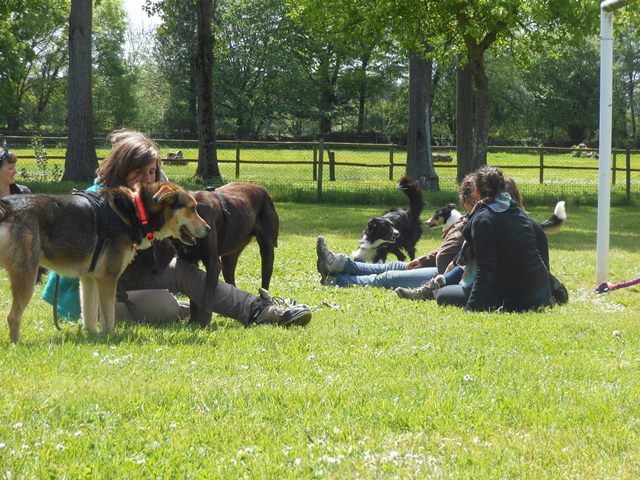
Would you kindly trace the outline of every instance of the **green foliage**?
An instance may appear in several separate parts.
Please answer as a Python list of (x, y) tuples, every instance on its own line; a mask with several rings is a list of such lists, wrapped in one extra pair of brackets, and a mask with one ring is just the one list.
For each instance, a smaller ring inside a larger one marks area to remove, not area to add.
[(125, 32), (127, 25), (125, 11), (122, 4), (122, 0), (102, 0), (95, 8), (93, 20), (94, 75), (93, 80), (94, 110), (94, 117), (96, 124), (100, 125), (101, 129), (109, 131), (130, 125), (135, 116), (136, 107), (133, 94), (137, 83), (137, 79), (124, 60), (124, 48)]
[[(69, 11), (69, 0), (25, 0), (18, 2), (4, 2), (0, 14), (0, 92), (0, 128), (5, 126), (11, 130), (19, 130), (28, 122), (38, 123), (40, 115), (47, 105), (53, 92), (60, 87), (57, 76), (66, 58), (66, 22)], [(25, 118), (25, 110), (30, 114), (30, 119)]]
[[(217, 315), (205, 331), (183, 324), (158, 327), (121, 320), (113, 337), (87, 334), (79, 324), (66, 324), (62, 333), (53, 329), (50, 307), (39, 299), (39, 285), (23, 322), (23, 342), (15, 347), (9, 344), (6, 323), (0, 329), (1, 366), (0, 375), (0, 451), (4, 476), (15, 478), (151, 478), (414, 478), (634, 478), (640, 466), (640, 442), (637, 430), (639, 379), (637, 372), (640, 337), (637, 327), (640, 290), (637, 286), (600, 296), (588, 295), (594, 279), (595, 208), (569, 208), (569, 221), (564, 230), (550, 238), (552, 268), (570, 289), (569, 305), (533, 314), (475, 314), (397, 298), (393, 292), (374, 288), (340, 289), (320, 286), (315, 267), (315, 237), (322, 232), (335, 250), (351, 252), (368, 217), (380, 213), (380, 207), (277, 204), (282, 222), (272, 292), (314, 306), (314, 318), (307, 328), (285, 330), (274, 327), (246, 328)], [(614, 209), (610, 261), (611, 280), (631, 279), (639, 274), (637, 210)], [(255, 293), (260, 280), (259, 250), (253, 242), (239, 260), (238, 286)], [(0, 270), (0, 317), (8, 313), (10, 294), (6, 273)], [(418, 248), (427, 251), (441, 242), (437, 231), (427, 231)], [(541, 208), (530, 211), (535, 219), (545, 219), (550, 212)]]
[(21, 170), (21, 176), (25, 181), (30, 182), (34, 181), (39, 182), (57, 182), (61, 180), (63, 172), (58, 163), (50, 167), (48, 154), (40, 136), (35, 136), (32, 138), (32, 142), (35, 159), (35, 170), (27, 170), (24, 166)]

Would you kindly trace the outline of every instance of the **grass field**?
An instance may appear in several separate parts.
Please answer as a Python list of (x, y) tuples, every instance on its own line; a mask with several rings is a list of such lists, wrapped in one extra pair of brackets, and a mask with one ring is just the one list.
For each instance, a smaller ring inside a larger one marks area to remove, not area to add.
[[(596, 209), (568, 205), (569, 224), (550, 240), (552, 270), (570, 289), (570, 304), (535, 314), (473, 314), (427, 302), (402, 301), (391, 291), (369, 288), (338, 289), (319, 285), (314, 247), (317, 234), (325, 234), (329, 247), (348, 252), (354, 249), (365, 220), (382, 209), (375, 207), (278, 203), (282, 226), (271, 292), (314, 306), (314, 318), (307, 328), (244, 328), (230, 319), (216, 318), (205, 331), (182, 324), (159, 327), (119, 321), (114, 337), (88, 334), (75, 324), (67, 325), (61, 333), (53, 329), (50, 308), (39, 299), (40, 287), (26, 313), (20, 345), (9, 344), (6, 322), (0, 330), (0, 464), (2, 478), (471, 478), (638, 478), (640, 471), (640, 335), (637, 325), (640, 309), (640, 288), (633, 287), (598, 296), (588, 294), (594, 283)], [(626, 280), (640, 275), (640, 229), (635, 208), (613, 208), (610, 263), (611, 281)], [(256, 292), (259, 282), (258, 250), (252, 245), (240, 260), (238, 282), (240, 287)], [(0, 270), (0, 317), (6, 317), (11, 297), (5, 272)], [(438, 246), (438, 232), (427, 231), (418, 246), (421, 252)], [(549, 207), (536, 207), (529, 210), (536, 220), (548, 217)]]

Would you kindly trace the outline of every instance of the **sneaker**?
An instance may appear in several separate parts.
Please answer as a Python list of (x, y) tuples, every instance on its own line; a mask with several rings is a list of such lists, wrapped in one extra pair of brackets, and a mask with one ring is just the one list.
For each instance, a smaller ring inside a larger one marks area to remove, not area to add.
[(414, 288), (407, 288), (399, 287), (395, 289), (396, 294), (401, 298), (405, 298), (413, 300), (424, 300), (433, 299), (435, 292), (446, 284), (445, 276), (441, 275), (436, 275), (436, 276), (424, 282), (420, 287)]
[(190, 318), (190, 302), (186, 301), (178, 301), (179, 313), (179, 315), (180, 319), (185, 320), (189, 320)]
[(260, 288), (259, 290), (262, 301), (258, 307), (250, 317), (249, 324), (255, 324), (259, 325), (266, 324), (274, 324), (285, 327), (294, 326), (306, 326), (310, 321), (312, 316), (311, 312), (306, 305), (300, 305), (288, 306), (283, 298), (271, 296), (266, 289)]
[(332, 252), (327, 248), (323, 237), (319, 236), (317, 240), (316, 250), (317, 252), (317, 268), (319, 273), (324, 276), (341, 272), (348, 259), (348, 256), (344, 254), (336, 254)]

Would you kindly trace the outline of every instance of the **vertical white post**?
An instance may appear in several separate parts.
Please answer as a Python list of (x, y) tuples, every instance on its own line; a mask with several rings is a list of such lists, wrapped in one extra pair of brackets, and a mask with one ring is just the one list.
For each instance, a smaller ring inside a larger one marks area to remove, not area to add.
[(606, 0), (601, 3), (601, 27), (600, 40), (601, 44), (600, 85), (599, 152), (598, 210), (597, 223), (596, 270), (596, 286), (608, 280), (608, 257), (610, 233), (611, 153), (612, 97), (613, 43), (613, 11), (636, 2), (636, 0)]
[(612, 63), (613, 49), (612, 26), (613, 14), (601, 8), (601, 30), (600, 34), (601, 52), (600, 77), (600, 104), (599, 127), (599, 165), (598, 200), (596, 260), (596, 286), (608, 279), (608, 260), (610, 225), (610, 183), (611, 143), (612, 103)]

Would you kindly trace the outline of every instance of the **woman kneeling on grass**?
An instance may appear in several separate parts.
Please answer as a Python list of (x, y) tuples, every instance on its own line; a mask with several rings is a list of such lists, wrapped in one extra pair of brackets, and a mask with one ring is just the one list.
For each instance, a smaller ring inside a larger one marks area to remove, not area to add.
[[(140, 251), (118, 280), (118, 297), (124, 300), (116, 304), (116, 316), (159, 323), (177, 319), (181, 310), (177, 300), (171, 293), (182, 293), (197, 303), (202, 299), (207, 289), (205, 272), (189, 262), (175, 257), (162, 272), (152, 272), (154, 263), (152, 248)], [(160, 151), (155, 143), (140, 132), (122, 130), (113, 133), (108, 137), (112, 144), (111, 152), (98, 169), (96, 182), (89, 190), (96, 190), (105, 187), (125, 186), (133, 190), (135, 183), (148, 183), (167, 180), (160, 168)], [(213, 297), (213, 311), (239, 321), (244, 325), (261, 324), (274, 324), (282, 326), (305, 325), (310, 321), (312, 315), (309, 309), (304, 305), (287, 306), (261, 288), (258, 297), (219, 280), (215, 291), (207, 293)], [(60, 277), (57, 311), (60, 316), (74, 319), (80, 317), (79, 280)], [(52, 272), (42, 297), (50, 303), (54, 303), (55, 272)]]
[[(540, 226), (518, 207), (506, 191), (505, 178), (501, 170), (495, 167), (482, 167), (475, 175), (475, 196), (478, 201), (463, 232), (463, 236), (468, 245), (468, 255), (473, 260), (467, 263), (466, 270), (474, 264), (475, 273), (469, 296), (464, 310), (481, 311), (502, 309), (506, 311), (525, 311), (555, 304), (552, 296), (545, 235)], [(539, 245), (543, 238), (545, 245)]]

